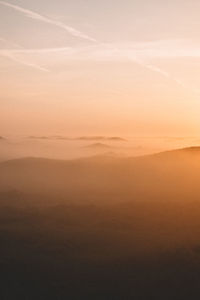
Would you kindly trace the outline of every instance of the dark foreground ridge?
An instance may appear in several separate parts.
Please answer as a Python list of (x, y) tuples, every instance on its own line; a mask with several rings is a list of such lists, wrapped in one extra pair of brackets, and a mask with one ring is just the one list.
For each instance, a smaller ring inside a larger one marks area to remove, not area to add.
[(138, 299), (173, 300), (196, 299), (200, 298), (200, 243), (199, 239), (200, 229), (200, 191), (199, 187), (200, 173), (200, 147), (179, 150), (138, 158), (120, 158), (109, 156), (102, 156), (71, 161), (61, 161), (38, 158), (26, 158), (0, 163), (0, 278), (1, 282), (0, 299), (41, 300), (58, 299), (125, 300)]

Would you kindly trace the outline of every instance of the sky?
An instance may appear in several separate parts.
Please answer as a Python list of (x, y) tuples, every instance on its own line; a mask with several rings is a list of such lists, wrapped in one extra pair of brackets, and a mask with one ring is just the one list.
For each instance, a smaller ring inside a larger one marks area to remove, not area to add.
[(0, 135), (62, 134), (71, 135), (101, 135), (164, 136), (197, 136), (200, 130), (200, 23), (199, 19), (200, 5), (199, 0), (109, 0), (57, 0), (10, 0), (0, 2)]

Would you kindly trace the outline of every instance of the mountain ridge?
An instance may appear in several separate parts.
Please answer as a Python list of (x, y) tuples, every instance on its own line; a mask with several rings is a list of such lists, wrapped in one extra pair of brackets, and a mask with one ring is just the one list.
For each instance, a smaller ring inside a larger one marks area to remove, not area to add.
[(135, 159), (156, 158), (169, 157), (169, 155), (184, 154), (195, 154), (200, 155), (200, 146), (190, 146), (192, 147), (187, 147), (183, 148), (164, 151), (158, 152), (152, 154), (148, 154), (139, 156), (131, 156), (127, 157), (121, 156), (123, 157), (112, 155), (114, 154), (109, 152), (102, 154), (83, 157), (72, 159), (58, 159), (41, 157), (33, 156), (26, 156), (18, 158), (6, 160), (0, 162), (0, 166), (2, 164), (16, 162), (22, 161), (26, 162), (30, 161), (35, 162), (51, 162), (49, 161), (56, 162), (76, 162), (92, 160), (97, 159), (95, 160), (106, 158), (110, 159), (109, 158), (118, 160), (119, 159), (126, 160)]

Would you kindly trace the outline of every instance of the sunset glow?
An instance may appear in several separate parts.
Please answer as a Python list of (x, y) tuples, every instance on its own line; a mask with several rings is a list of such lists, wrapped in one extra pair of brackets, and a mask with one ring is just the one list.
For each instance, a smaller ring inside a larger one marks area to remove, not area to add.
[(200, 81), (200, 0), (0, 0), (0, 283), (0, 300), (200, 300)]
[[(199, 84), (200, 73), (198, 65), (200, 57), (199, 16), (200, 3), (196, 0), (190, 1), (125, 1), (73, 1), (42, 1), (22, 0), (20, 1), (0, 1), (0, 78), (1, 96), (0, 123), (2, 134), (60, 134), (75, 135), (84, 134), (88, 135), (105, 134), (164, 136), (168, 135), (189, 136), (198, 136), (200, 128), (199, 112), (200, 106), (199, 101), (200, 93)], [(181, 14), (176, 13), (181, 10)]]

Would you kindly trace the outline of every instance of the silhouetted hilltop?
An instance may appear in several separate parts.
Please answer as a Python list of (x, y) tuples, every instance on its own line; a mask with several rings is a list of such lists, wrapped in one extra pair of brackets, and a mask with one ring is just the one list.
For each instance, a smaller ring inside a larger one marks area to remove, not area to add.
[(200, 153), (199, 148), (186, 148), (147, 156), (132, 158), (124, 158), (111, 155), (102, 155), (66, 161), (37, 158), (28, 158), (18, 159), (0, 163), (0, 189), (15, 189), (26, 192), (43, 193), (53, 196), (61, 194), (61, 198), (68, 199), (71, 194), (74, 201), (91, 202), (99, 201), (106, 202), (121, 201), (125, 202), (137, 199), (145, 200), (162, 198), (161, 199), (179, 200), (191, 197), (195, 192), (195, 197), (200, 197), (199, 183), (200, 173)]
[(28, 299), (51, 299), (150, 299), (177, 299), (198, 299), (200, 294), (199, 285), (200, 263), (199, 249), (200, 217), (200, 191), (199, 187), (200, 171), (200, 148), (188, 148), (136, 158), (123, 158), (107, 154), (67, 161), (38, 158), (24, 158), (0, 163), (0, 220), (1, 294), (3, 299)]
[(56, 135), (51, 136), (52, 135), (48, 136), (29, 136), (26, 138), (31, 139), (36, 139), (41, 140), (39, 139), (46, 140), (59, 140), (76, 141), (103, 141), (124, 142), (127, 140), (121, 137), (111, 136), (112, 137), (106, 136), (86, 136), (74, 137), (70, 137), (58, 135), (54, 136)]
[(128, 141), (126, 139), (119, 137), (110, 137), (109, 140), (114, 141), (118, 141), (121, 142), (119, 141), (123, 142)]
[(173, 158), (174, 157), (178, 157), (178, 155), (181, 159), (185, 154), (185, 156), (188, 155), (188, 156), (195, 155), (200, 155), (200, 147), (188, 147), (184, 148), (172, 150), (167, 151), (151, 155), (152, 156), (157, 157), (161, 157), (165, 158), (169, 157)]
[(112, 147), (106, 144), (102, 143), (92, 143), (94, 144), (87, 145), (85, 148), (97, 150), (103, 150), (112, 148)]
[[(8, 167), (17, 167), (25, 166), (29, 167), (33, 166), (37, 167), (41, 166), (46, 167), (58, 167), (65, 168), (69, 166), (73, 166), (84, 165), (88, 163), (96, 164), (104, 162), (109, 164), (111, 163), (117, 166), (121, 165), (132, 167), (146, 164), (151, 163), (167, 163), (167, 165), (170, 161), (173, 163), (181, 163), (184, 165), (185, 162), (191, 162), (198, 163), (197, 158), (200, 157), (200, 147), (191, 147), (187, 148), (179, 149), (168, 151), (162, 152), (150, 155), (131, 157), (127, 158), (116, 155), (115, 152), (109, 151), (102, 154), (98, 155), (71, 160), (65, 160), (53, 159), (38, 157), (27, 157), (0, 162), (0, 169)], [(92, 148), (108, 149), (113, 148), (108, 145), (100, 143), (96, 143), (85, 147), (94, 149)]]
[(114, 137), (110, 136), (112, 137), (104, 136), (83, 136), (76, 139), (78, 139), (84, 141), (117, 141), (122, 142), (123, 140), (123, 142), (127, 140), (121, 137), (117, 137), (113, 136)]
[[(188, 147), (184, 148), (172, 150), (161, 152), (149, 155), (141, 156), (137, 157), (140, 161), (142, 160), (146, 163), (147, 161), (156, 162), (158, 163), (161, 162), (165, 164), (166, 163), (170, 163), (170, 162), (175, 164), (180, 163), (180, 164), (185, 162), (187, 161), (189, 162), (190, 161), (191, 163), (197, 161), (194, 159), (198, 159), (199, 156), (200, 158), (200, 147)], [(130, 158), (131, 160), (135, 160), (135, 158)]]

